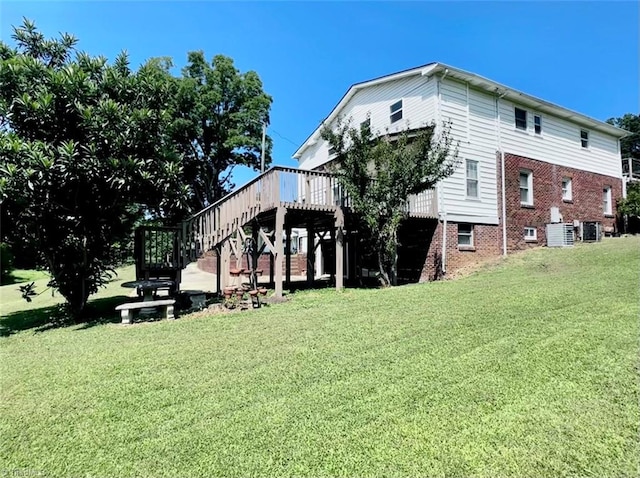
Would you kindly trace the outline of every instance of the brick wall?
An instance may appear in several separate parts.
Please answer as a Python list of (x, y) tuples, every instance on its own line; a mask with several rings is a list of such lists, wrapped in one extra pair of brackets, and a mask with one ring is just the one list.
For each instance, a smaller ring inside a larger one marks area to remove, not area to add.
[[(458, 245), (458, 223), (447, 222), (446, 263), (447, 274), (451, 275), (461, 268), (479, 263), (489, 258), (496, 257), (501, 254), (501, 230), (499, 226), (474, 224), (473, 229), (473, 241), (474, 245), (470, 247)], [(442, 257), (442, 238), (443, 224), (438, 222), (422, 271), (420, 281), (438, 280)]]
[[(511, 154), (505, 152), (505, 174), (507, 233), (508, 251), (519, 250), (534, 246), (546, 245), (545, 225), (551, 221), (550, 208), (558, 206), (563, 222), (584, 221), (597, 221), (602, 223), (603, 227), (612, 227), (615, 223), (616, 200), (622, 196), (622, 184), (621, 179), (572, 168), (565, 167)], [(533, 206), (522, 206), (520, 202), (520, 170), (532, 171), (533, 178)], [(602, 194), (604, 186), (610, 186), (612, 193), (612, 215), (605, 216), (602, 203)], [(565, 176), (572, 179), (572, 201), (564, 201), (562, 197), (562, 181)], [(530, 241), (524, 239), (524, 227), (536, 227), (538, 240)], [(498, 155), (497, 163), (498, 169), (499, 209), (501, 212), (501, 188), (500, 159)]]
[[(217, 255), (215, 251), (209, 251), (199, 258), (197, 262), (198, 268), (206, 272), (213, 273), (217, 273)], [(307, 261), (306, 254), (293, 254), (291, 257), (291, 275), (306, 275)], [(270, 254), (265, 253), (260, 255), (258, 259), (258, 269), (263, 269), (263, 275), (268, 275), (270, 270)], [(241, 267), (246, 269), (247, 260), (244, 254), (241, 261)], [(283, 261), (283, 273), (286, 273), (286, 261)], [(232, 260), (235, 260), (235, 256), (232, 255)], [(235, 261), (231, 263), (235, 266)]]

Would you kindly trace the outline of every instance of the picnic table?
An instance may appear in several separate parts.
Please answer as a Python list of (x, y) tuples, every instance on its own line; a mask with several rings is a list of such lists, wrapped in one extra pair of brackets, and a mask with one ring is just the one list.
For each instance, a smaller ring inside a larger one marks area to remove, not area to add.
[(131, 324), (133, 317), (133, 312), (138, 309), (142, 315), (146, 316), (154, 313), (158, 307), (163, 311), (166, 318), (171, 319), (175, 318), (174, 313), (174, 309), (175, 299), (170, 298), (157, 300), (154, 297), (158, 288), (171, 288), (175, 286), (175, 282), (171, 280), (157, 279), (151, 279), (149, 280), (139, 280), (122, 283), (122, 287), (131, 288), (135, 288), (142, 297), (142, 301), (122, 304), (116, 307), (121, 314), (123, 324)]
[(137, 289), (139, 295), (142, 295), (144, 302), (152, 301), (156, 293), (157, 289), (171, 288), (175, 286), (175, 282), (173, 280), (161, 279), (148, 279), (144, 280), (140, 280), (124, 282), (121, 287)]

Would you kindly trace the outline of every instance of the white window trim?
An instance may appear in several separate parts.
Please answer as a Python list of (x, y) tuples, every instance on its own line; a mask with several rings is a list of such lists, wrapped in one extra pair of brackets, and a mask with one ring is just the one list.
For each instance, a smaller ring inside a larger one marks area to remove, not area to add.
[[(528, 119), (529, 114), (528, 110), (525, 109), (514, 105), (514, 129), (521, 132), (526, 133), (528, 132), (529, 127), (529, 123)], [(525, 126), (524, 128), (520, 128), (517, 126), (517, 122), (516, 109), (520, 110), (525, 112)]]
[[(613, 216), (612, 199), (612, 190), (611, 186), (603, 186), (603, 212), (605, 216)], [(605, 194), (606, 196), (606, 204), (605, 201)]]
[[(392, 124), (396, 123), (404, 118), (404, 102), (403, 98), (402, 98), (392, 103), (389, 107), (389, 114), (390, 124)], [(392, 117), (399, 112), (400, 112), (401, 114), (400, 118), (394, 121)], [(394, 111), (391, 109), (398, 103), (400, 103), (400, 107), (398, 110)]]
[[(519, 187), (518, 191), (520, 199), (520, 204), (523, 206), (534, 206), (533, 185), (533, 175), (532, 171), (528, 170), (520, 170), (518, 177), (518, 183)], [(527, 174), (527, 183), (528, 195), (529, 201), (526, 202), (522, 201), (521, 189), (520, 182), (520, 174)]]
[[(538, 113), (534, 113), (533, 118), (533, 131), (534, 135), (538, 137), (542, 137), (544, 129), (543, 124), (543, 119), (542, 115)], [(540, 131), (538, 134), (536, 131), (536, 118), (540, 118)]]
[[(475, 239), (474, 224), (458, 224), (457, 238), (458, 248), (465, 249), (475, 249)], [(470, 238), (470, 244), (460, 244), (460, 225), (465, 226), (469, 226), (470, 230), (468, 234), (466, 232), (461, 235), (466, 236)]]
[(572, 193), (572, 178), (570, 177), (564, 177), (563, 176), (561, 186), (566, 180), (567, 184), (567, 193), (565, 196), (565, 189), (566, 188), (562, 187), (562, 200), (567, 202), (571, 202), (573, 200)]
[[(580, 129), (580, 141), (582, 149), (586, 149), (586, 150), (590, 149), (590, 131), (585, 129)], [(587, 138), (586, 139), (587, 144), (585, 147), (582, 143), (582, 141), (586, 141), (582, 138), (582, 134), (583, 132), (587, 134)]]
[[(524, 237), (525, 241), (537, 241), (537, 228), (528, 226), (524, 228)], [(528, 232), (531, 231), (534, 233), (531, 235), (527, 235), (527, 231)]]
[[(480, 164), (478, 160), (466, 159), (465, 162), (465, 198), (471, 200), (479, 201), (481, 196), (480, 185)], [(471, 179), (471, 181), (476, 181), (476, 186), (477, 196), (468, 196), (468, 183)], [(476, 163), (476, 178), (470, 178), (468, 175), (468, 166), (469, 162)]]

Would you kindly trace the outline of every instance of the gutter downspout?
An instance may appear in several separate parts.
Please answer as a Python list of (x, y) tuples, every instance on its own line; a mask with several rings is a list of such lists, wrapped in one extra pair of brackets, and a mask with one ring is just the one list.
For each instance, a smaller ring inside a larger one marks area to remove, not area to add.
[[(447, 254), (446, 256), (447, 232), (447, 215), (443, 193), (442, 182), (441, 180), (438, 185), (438, 201), (440, 204), (440, 217), (443, 225), (442, 234), (441, 270), (443, 276), (444, 274), (445, 276), (447, 268), (446, 263)], [(441, 95), (441, 83), (450, 71), (446, 68), (442, 76), (437, 78), (437, 110), (438, 122), (436, 126), (441, 133), (442, 129)]]
[(505, 96), (507, 92), (505, 91), (500, 95), (496, 97), (496, 114), (497, 123), (496, 127), (497, 133), (498, 150), (500, 154), (501, 170), (501, 188), (502, 192), (501, 197), (502, 234), (503, 256), (507, 256), (507, 236), (506, 213), (506, 191), (505, 168), (505, 159), (501, 141), (501, 127), (500, 104), (500, 99)]

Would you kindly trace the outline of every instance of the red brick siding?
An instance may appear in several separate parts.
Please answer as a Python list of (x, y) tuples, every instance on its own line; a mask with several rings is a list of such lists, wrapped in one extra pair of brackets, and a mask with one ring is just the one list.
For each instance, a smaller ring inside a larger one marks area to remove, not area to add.
[[(565, 167), (511, 154), (505, 152), (505, 173), (507, 242), (509, 251), (524, 249), (532, 246), (546, 245), (545, 227), (550, 221), (550, 208), (558, 206), (563, 222), (584, 221), (599, 221), (604, 226), (613, 226), (615, 222), (615, 214), (616, 200), (622, 196), (622, 184), (621, 179), (572, 168)], [(520, 202), (519, 175), (521, 170), (530, 170), (533, 175), (533, 207), (522, 206)], [(602, 191), (605, 186), (610, 186), (612, 193), (612, 215), (605, 217), (602, 205)], [(565, 202), (562, 198), (562, 177), (570, 177), (572, 181), (572, 202)], [(537, 241), (529, 242), (524, 239), (524, 227), (537, 227)], [(498, 155), (498, 189), (501, 190), (500, 159)], [(502, 209), (501, 201), (498, 210)]]
[[(450, 274), (463, 267), (477, 263), (489, 258), (495, 257), (501, 254), (501, 230), (499, 226), (491, 225), (481, 225), (477, 224), (473, 225), (474, 247), (470, 249), (458, 246), (458, 223), (447, 222), (446, 258), (446, 271)], [(442, 258), (442, 236), (443, 224), (438, 222), (422, 272), (421, 281), (438, 279), (437, 267)]]
[[(212, 273), (216, 274), (217, 260), (217, 256), (215, 251), (211, 251), (206, 253), (201, 257), (197, 261), (198, 268), (206, 272)], [(291, 257), (291, 275), (305, 275), (306, 273), (307, 263), (306, 254), (293, 254)], [(258, 259), (258, 269), (262, 269), (264, 275), (268, 275), (270, 270), (270, 254), (261, 254)], [(244, 254), (241, 263), (241, 267), (246, 269), (247, 260)], [(286, 264), (283, 261), (283, 273), (285, 273)], [(232, 255), (232, 261), (236, 257)]]

